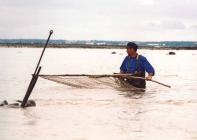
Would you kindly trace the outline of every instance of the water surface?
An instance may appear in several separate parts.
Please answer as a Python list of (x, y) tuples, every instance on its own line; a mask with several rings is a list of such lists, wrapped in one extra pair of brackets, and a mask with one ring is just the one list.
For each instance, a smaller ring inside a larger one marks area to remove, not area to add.
[[(172, 85), (171, 89), (152, 83), (148, 82), (147, 87), (145, 92), (141, 94), (136, 94), (130, 91), (120, 91), (112, 88), (100, 89), (81, 89), (70, 87), (39, 78), (31, 97), (36, 101), (38, 106), (26, 109), (6, 108), (0, 108), (0, 140), (18, 140), (22, 138), (30, 140), (35, 139), (41, 140), (46, 139), (93, 140), (109, 139), (118, 140), (128, 140), (132, 139), (139, 140), (155, 139), (172, 140), (176, 139), (183, 140), (193, 140), (197, 139), (197, 76), (197, 51), (191, 51), (187, 50), (177, 51), (175, 56), (166, 55), (169, 51), (159, 50), (139, 50), (139, 53), (147, 57), (156, 70), (156, 75), (154, 79)], [(74, 73), (101, 74), (106, 73), (110, 74), (119, 71), (119, 67), (126, 54), (125, 50), (117, 49), (47, 49), (42, 62), (41, 74), (55, 74)], [(25, 93), (35, 67), (42, 49), (18, 48), (0, 48), (0, 101), (6, 99), (10, 102), (14, 102), (15, 99), (22, 99)], [(114, 50), (117, 54), (111, 54)]]

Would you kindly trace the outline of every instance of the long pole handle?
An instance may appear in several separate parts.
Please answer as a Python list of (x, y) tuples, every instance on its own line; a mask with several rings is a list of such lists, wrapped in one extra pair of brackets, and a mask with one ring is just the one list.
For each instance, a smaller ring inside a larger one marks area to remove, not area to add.
[(44, 53), (49, 41), (52, 34), (53, 34), (53, 30), (50, 30), (49, 35), (44, 47), (38, 62), (35, 70), (33, 75), (35, 75), (37, 71), (39, 66)]
[(146, 80), (149, 81), (162, 85), (166, 87), (171, 88), (171, 86), (157, 81), (155, 80)]
[(94, 78), (105, 77), (125, 77), (135, 79), (139, 79), (153, 82), (161, 85), (166, 87), (171, 88), (171, 86), (157, 81), (155, 80), (151, 80), (141, 77), (133, 76), (129, 74), (116, 74), (112, 75), (108, 75), (94, 76), (89, 76)]

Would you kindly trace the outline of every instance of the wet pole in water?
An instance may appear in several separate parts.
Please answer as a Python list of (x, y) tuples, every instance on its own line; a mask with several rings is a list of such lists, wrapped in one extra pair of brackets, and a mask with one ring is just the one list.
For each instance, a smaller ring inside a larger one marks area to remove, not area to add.
[(37, 81), (39, 73), (40, 73), (41, 68), (40, 63), (44, 53), (49, 41), (52, 34), (53, 34), (53, 30), (50, 30), (48, 38), (44, 47), (41, 55), (35, 70), (33, 76), (32, 74), (32, 78), (29, 85), (25, 95), (22, 102), (21, 107), (22, 107), (24, 108), (27, 102), (29, 97), (30, 97), (32, 91)]

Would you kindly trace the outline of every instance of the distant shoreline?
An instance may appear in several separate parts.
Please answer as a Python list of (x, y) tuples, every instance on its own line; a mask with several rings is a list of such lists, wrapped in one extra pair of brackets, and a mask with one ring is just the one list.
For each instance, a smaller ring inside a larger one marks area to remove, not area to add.
[[(48, 48), (80, 48), (97, 49), (125, 49), (125, 46), (123, 45), (93, 45), (77, 44), (50, 44), (49, 43)], [(197, 50), (197, 47), (183, 46), (179, 47), (163, 46), (139, 46), (139, 49), (143, 49), (156, 50)], [(43, 44), (0, 44), (0, 48), (41, 48), (45, 45)]]

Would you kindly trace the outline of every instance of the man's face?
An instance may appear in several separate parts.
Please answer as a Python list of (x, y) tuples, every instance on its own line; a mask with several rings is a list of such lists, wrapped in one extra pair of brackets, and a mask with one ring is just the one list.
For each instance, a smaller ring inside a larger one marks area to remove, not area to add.
[(134, 55), (136, 53), (134, 49), (132, 48), (127, 48), (127, 54), (130, 55)]

